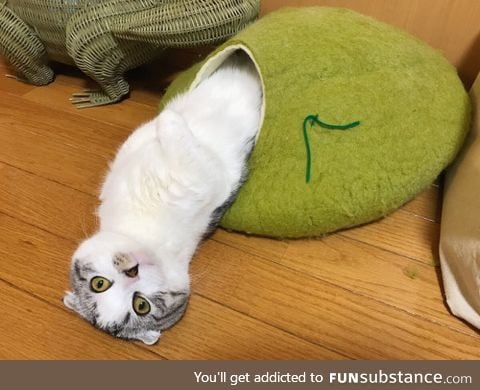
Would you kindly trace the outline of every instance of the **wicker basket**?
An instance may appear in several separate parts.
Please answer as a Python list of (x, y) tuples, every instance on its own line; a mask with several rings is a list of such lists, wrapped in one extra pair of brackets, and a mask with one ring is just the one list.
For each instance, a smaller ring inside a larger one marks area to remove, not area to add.
[(72, 101), (80, 108), (112, 103), (119, 100), (129, 92), (129, 86), (123, 76), (126, 71), (149, 61), (167, 47), (187, 47), (217, 43), (235, 34), (256, 18), (259, 11), (259, 0), (98, 0), (0, 0), (0, 51), (9, 61), (19, 74), (19, 79), (39, 86), (52, 82), (54, 75), (48, 64), (48, 59), (77, 66), (100, 85), (101, 90), (74, 94)]

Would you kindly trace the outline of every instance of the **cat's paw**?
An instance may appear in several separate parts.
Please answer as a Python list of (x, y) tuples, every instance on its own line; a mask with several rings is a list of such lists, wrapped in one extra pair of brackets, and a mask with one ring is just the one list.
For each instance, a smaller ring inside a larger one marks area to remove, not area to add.
[(193, 135), (183, 117), (179, 114), (171, 110), (165, 110), (158, 116), (156, 125), (157, 137), (159, 139), (160, 143), (166, 146), (174, 145), (178, 146), (180, 143), (184, 145), (189, 145), (193, 139)]

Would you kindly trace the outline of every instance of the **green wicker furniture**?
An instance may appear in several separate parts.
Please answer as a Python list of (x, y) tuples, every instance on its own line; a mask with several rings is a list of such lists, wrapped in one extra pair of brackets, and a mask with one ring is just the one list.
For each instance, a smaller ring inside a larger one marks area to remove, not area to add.
[[(411, 199), (431, 183), (452, 160), (463, 142), (470, 120), (470, 102), (456, 71), (440, 53), (402, 31), (373, 19), (345, 9), (313, 7), (281, 10), (269, 14), (251, 25), (221, 46), (204, 61), (179, 76), (170, 86), (163, 98), (162, 106), (178, 92), (195, 86), (238, 49), (245, 52), (256, 65), (263, 83), (264, 97), (264, 116), (258, 140), (249, 160), (250, 173), (237, 198), (222, 220), (221, 225), (227, 228), (262, 235), (293, 238), (320, 235), (381, 218)], [(360, 125), (343, 130), (323, 128), (311, 119), (318, 114), (318, 120), (335, 125), (345, 125), (360, 121)], [(305, 123), (311, 147), (311, 178), (306, 180), (308, 157), (303, 129)]]
[(96, 0), (0, 0), (0, 51), (18, 72), (18, 79), (37, 85), (49, 84), (55, 76), (46, 61), (52, 60), (77, 66), (100, 85), (101, 90), (74, 94), (72, 101), (80, 108), (108, 104), (118, 101), (129, 92), (129, 86), (123, 76), (126, 71), (149, 61), (167, 47), (183, 47), (217, 43), (235, 34), (258, 16), (259, 0)]

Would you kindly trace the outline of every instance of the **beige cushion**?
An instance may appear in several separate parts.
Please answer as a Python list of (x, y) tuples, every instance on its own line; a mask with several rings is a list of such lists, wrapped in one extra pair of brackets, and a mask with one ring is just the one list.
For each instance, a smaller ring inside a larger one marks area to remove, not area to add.
[(440, 240), (440, 257), (445, 291), (448, 304), (453, 313), (469, 322), (480, 329), (480, 74), (470, 92), (473, 108), (473, 126), (462, 151), (454, 164), (448, 171), (445, 187)]

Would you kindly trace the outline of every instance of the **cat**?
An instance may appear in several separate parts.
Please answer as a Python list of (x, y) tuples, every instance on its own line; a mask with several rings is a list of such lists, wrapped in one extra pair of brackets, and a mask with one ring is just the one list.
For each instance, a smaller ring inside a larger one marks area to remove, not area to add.
[(192, 90), (178, 95), (169, 102), (157, 117), (135, 130), (117, 152), (101, 189), (100, 205), (97, 211), (100, 223), (98, 231), (80, 244), (72, 257), (70, 276), (72, 291), (65, 294), (64, 304), (98, 328), (120, 338), (138, 340), (150, 345), (158, 341), (161, 332), (176, 323), (184, 314), (190, 297), (189, 264), (200, 242), (213, 230), (232, 201), (246, 176), (246, 164), (260, 127), (262, 99), (261, 81), (253, 63), (240, 54), (234, 54), (212, 74)]

